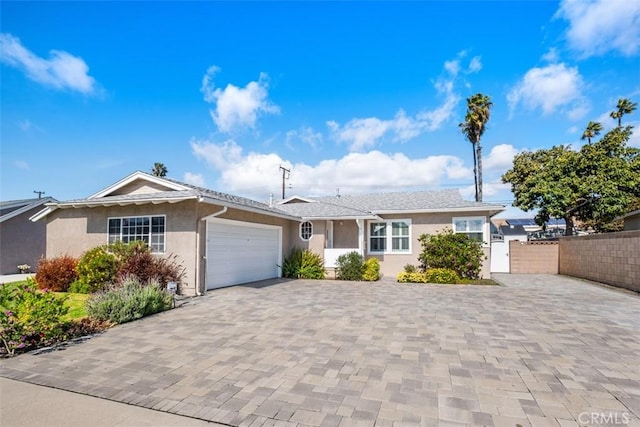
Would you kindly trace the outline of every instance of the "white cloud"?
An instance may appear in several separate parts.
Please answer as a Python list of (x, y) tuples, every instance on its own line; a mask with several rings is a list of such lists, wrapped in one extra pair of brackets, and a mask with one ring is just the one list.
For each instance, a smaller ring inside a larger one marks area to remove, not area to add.
[(500, 169), (505, 170), (511, 167), (513, 163), (513, 159), (519, 151), (516, 148), (509, 144), (500, 144), (493, 147), (485, 159), (483, 155), (483, 170), (493, 170)]
[(340, 188), (343, 194), (361, 192), (402, 190), (437, 186), (443, 180), (452, 180), (461, 179), (468, 182), (472, 177), (472, 171), (463, 164), (462, 160), (454, 156), (431, 156), (424, 158), (411, 159), (401, 153), (387, 154), (375, 150), (365, 153), (350, 153), (339, 159), (326, 159), (314, 165), (302, 163), (293, 164), (274, 153), (265, 154), (252, 152), (244, 155), (242, 148), (233, 141), (229, 141), (219, 144), (208, 141), (192, 141), (191, 146), (193, 154), (221, 173), (218, 186), (226, 191), (249, 195), (259, 199), (267, 199), (269, 193), (279, 194), (282, 182), (279, 165), (292, 169), (289, 182), (293, 188), (288, 193), (312, 195), (335, 194), (336, 188)]
[(322, 144), (323, 140), (323, 136), (320, 132), (316, 132), (313, 128), (309, 127), (302, 126), (297, 130), (291, 130), (286, 133), (286, 137), (285, 144), (290, 148), (295, 149), (296, 142), (301, 142), (309, 146), (314, 149), (319, 148)]
[(554, 63), (558, 62), (559, 58), (559, 55), (557, 50), (555, 47), (551, 47), (542, 57), (542, 61), (543, 60), (547, 62)]
[(566, 35), (570, 46), (584, 57), (602, 55), (610, 51), (617, 51), (627, 56), (637, 54), (640, 48), (640, 3), (636, 0), (563, 0), (555, 16), (569, 21), (569, 27)]
[(15, 166), (19, 169), (25, 170), (29, 170), (30, 168), (29, 164), (26, 161), (22, 160), (16, 160), (14, 163)]
[(32, 80), (44, 85), (58, 89), (67, 89), (80, 92), (84, 94), (93, 94), (96, 89), (96, 82), (94, 78), (88, 75), (89, 68), (82, 58), (74, 56), (64, 51), (51, 50), (49, 60), (39, 57), (24, 47), (19, 39), (7, 33), (0, 33), (0, 43), (1, 61), (8, 65), (22, 70)]
[[(496, 199), (496, 196), (501, 196), (498, 198), (502, 200), (513, 198), (510, 189), (510, 184), (503, 184), (500, 180), (492, 181), (483, 180), (483, 201), (488, 202), (488, 198)], [(475, 194), (475, 185), (471, 185), (460, 188), (460, 192), (465, 199), (474, 200)]]
[(545, 115), (551, 114), (563, 107), (570, 109), (566, 114), (572, 119), (582, 118), (588, 110), (586, 101), (581, 94), (585, 85), (577, 67), (568, 67), (563, 63), (558, 64), (551, 64), (545, 67), (530, 69), (509, 93), (507, 99), (512, 112), (519, 103), (530, 109), (540, 108)]
[(204, 176), (201, 174), (186, 172), (183, 177), (183, 181), (186, 183), (200, 187), (206, 187)]
[(481, 58), (480, 56), (476, 56), (471, 59), (471, 60), (467, 70), (467, 73), (475, 73), (479, 72), (482, 68), (483, 66), (481, 62)]
[[(455, 90), (457, 77), (461, 69), (461, 61), (466, 55), (466, 51), (461, 51), (454, 60), (444, 62), (443, 68), (444, 72), (433, 84), (439, 96), (442, 100), (441, 104), (433, 109), (420, 111), (413, 117), (406, 114), (401, 108), (392, 119), (382, 119), (374, 117), (352, 119), (343, 126), (332, 119), (326, 122), (333, 136), (337, 141), (347, 143), (351, 151), (363, 151), (373, 147), (390, 133), (394, 142), (405, 142), (423, 133), (437, 130), (454, 115), (457, 106), (461, 99), (460, 95)], [(467, 73), (474, 73), (479, 71), (482, 67), (480, 56), (471, 59)]]
[(628, 145), (632, 147), (640, 148), (640, 121), (632, 121), (624, 124), (627, 125), (633, 126), (633, 132), (629, 140), (629, 141)]
[(211, 116), (221, 132), (229, 132), (238, 126), (254, 128), (259, 114), (278, 114), (280, 111), (279, 107), (271, 103), (268, 98), (268, 77), (266, 73), (260, 73), (258, 81), (251, 81), (244, 87), (238, 87), (229, 83), (224, 89), (216, 88), (213, 81), (215, 74), (221, 70), (218, 66), (210, 66), (203, 78), (201, 89), (207, 102), (215, 104), (215, 108), (210, 111)]

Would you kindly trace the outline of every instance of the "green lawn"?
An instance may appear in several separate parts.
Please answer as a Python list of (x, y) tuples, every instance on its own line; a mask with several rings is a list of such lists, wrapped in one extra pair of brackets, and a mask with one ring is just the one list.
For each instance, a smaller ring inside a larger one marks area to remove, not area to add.
[[(87, 317), (86, 302), (90, 295), (88, 294), (71, 293), (61, 292), (56, 292), (55, 295), (60, 298), (68, 297), (64, 305), (69, 308), (69, 312), (60, 320), (66, 321), (84, 318)], [(24, 281), (19, 281), (3, 284), (6, 286), (16, 286), (26, 282)]]

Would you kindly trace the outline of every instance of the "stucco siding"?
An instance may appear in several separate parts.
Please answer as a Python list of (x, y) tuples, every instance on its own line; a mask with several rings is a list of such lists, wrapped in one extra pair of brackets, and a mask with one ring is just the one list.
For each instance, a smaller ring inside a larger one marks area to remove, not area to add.
[(44, 222), (31, 222), (28, 218), (43, 209), (43, 206), (39, 206), (0, 223), (0, 274), (14, 274), (19, 273), (18, 265), (26, 264), (32, 267), (31, 271), (35, 271), (40, 258), (44, 256), (46, 252), (46, 226)]
[(640, 230), (640, 214), (635, 214), (637, 215), (630, 216), (624, 219), (624, 231), (627, 231)]
[(110, 194), (112, 196), (119, 195), (132, 194), (146, 194), (167, 191), (167, 187), (158, 184), (140, 180), (137, 180), (115, 191)]
[(334, 220), (334, 231), (333, 248), (358, 248), (358, 228), (356, 220)]

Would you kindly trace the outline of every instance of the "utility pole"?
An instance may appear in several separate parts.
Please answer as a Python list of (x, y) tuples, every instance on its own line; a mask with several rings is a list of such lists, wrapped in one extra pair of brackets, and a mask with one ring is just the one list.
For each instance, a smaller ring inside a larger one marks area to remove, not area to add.
[(285, 180), (290, 178), (290, 169), (287, 169), (280, 165), (278, 169), (282, 170), (282, 198), (284, 201), (285, 197)]
[(38, 199), (40, 199), (45, 192), (43, 191), (38, 191), (34, 190), (34, 193), (38, 194)]

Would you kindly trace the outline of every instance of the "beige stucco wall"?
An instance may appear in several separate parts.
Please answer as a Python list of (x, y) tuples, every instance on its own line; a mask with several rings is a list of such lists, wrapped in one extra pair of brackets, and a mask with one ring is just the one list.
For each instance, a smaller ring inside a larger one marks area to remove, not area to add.
[(358, 228), (356, 220), (350, 219), (352, 220), (334, 220), (334, 233), (333, 248), (358, 248)]
[(0, 223), (0, 274), (14, 274), (19, 273), (18, 265), (26, 264), (32, 267), (31, 271), (35, 271), (40, 258), (45, 255), (46, 247), (46, 225), (42, 222), (31, 222), (28, 218), (43, 209), (43, 206), (39, 206), (28, 211)]
[(137, 180), (109, 194), (112, 196), (118, 195), (133, 194), (146, 194), (167, 191), (167, 188), (164, 186), (150, 182), (141, 180)]
[(640, 292), (640, 230), (584, 236), (563, 237), (559, 240), (559, 273), (604, 283)]
[(533, 241), (529, 242), (523, 241), (509, 241), (509, 251), (510, 273), (515, 274), (558, 274), (558, 269), (559, 247), (557, 241)]
[[(180, 288), (184, 295), (193, 295), (204, 290), (204, 282), (206, 262), (204, 258), (206, 241), (205, 224), (202, 218), (222, 210), (222, 206), (212, 205), (191, 200), (173, 204), (166, 203), (158, 204), (87, 208), (57, 210), (47, 217), (47, 228), (48, 236), (45, 256), (51, 257), (66, 253), (79, 258), (85, 250), (107, 243), (107, 226), (109, 217), (160, 215), (166, 215), (166, 255), (176, 255), (178, 260), (185, 268), (185, 276)], [(283, 251), (286, 255), (290, 250), (292, 245), (290, 229), (295, 222), (285, 219), (229, 208), (220, 218), (283, 226)]]

